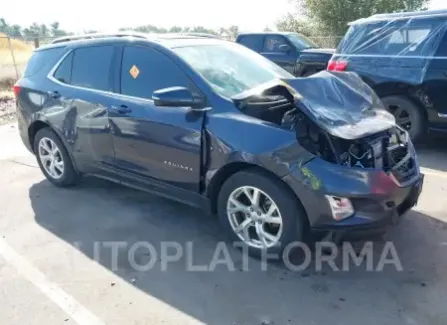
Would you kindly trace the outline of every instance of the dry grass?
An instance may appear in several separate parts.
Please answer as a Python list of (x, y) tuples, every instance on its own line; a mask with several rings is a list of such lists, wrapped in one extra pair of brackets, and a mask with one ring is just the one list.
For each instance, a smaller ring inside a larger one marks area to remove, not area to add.
[(13, 77), (0, 77), (0, 92), (5, 91), (10, 91), (15, 83), (16, 82), (16, 78), (15, 76)]
[[(0, 88), (1, 84), (5, 83), (4, 79), (16, 78), (16, 72), (14, 67), (14, 63), (9, 46), (7, 38), (5, 38), (5, 34), (0, 33)], [(22, 73), (25, 66), (31, 55), (33, 50), (32, 46), (23, 42), (19, 40), (11, 39), (11, 46), (14, 52), (15, 61), (20, 75)]]
[(4, 98), (8, 98), (13, 99), (14, 97), (14, 95), (12, 91), (10, 90), (1, 90), (0, 93), (0, 100)]
[(16, 116), (16, 111), (14, 97), (13, 93), (10, 91), (0, 91), (0, 125), (7, 123), (14, 120)]

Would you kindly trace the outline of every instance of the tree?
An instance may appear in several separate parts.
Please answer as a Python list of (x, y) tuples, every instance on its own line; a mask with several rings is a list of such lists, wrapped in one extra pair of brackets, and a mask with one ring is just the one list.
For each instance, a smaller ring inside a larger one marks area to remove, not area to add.
[(235, 25), (233, 25), (228, 28), (228, 32), (230, 39), (235, 40), (237, 36), (239, 33), (239, 27)]
[(9, 27), (4, 18), (0, 18), (0, 32), (6, 32), (6, 31), (8, 28)]
[(20, 25), (15, 24), (10, 27), (11, 36), (14, 37), (22, 37), (22, 33), (21, 30), (22, 30)]
[(174, 26), (170, 28), (169, 31), (171, 33), (178, 33), (182, 31), (182, 28), (178, 26)]
[(39, 36), (43, 37), (47, 37), (49, 36), (49, 32), (48, 28), (45, 24), (41, 24), (40, 27)]
[(3, 33), (8, 34), (6, 35), (11, 35), (11, 27), (6, 21), (4, 18), (0, 18), (0, 32)]
[(50, 25), (50, 32), (51, 36), (56, 37), (60, 37), (68, 35), (69, 35), (73, 34), (66, 31), (60, 29), (60, 25), (58, 21), (54, 22)]
[(30, 36), (34, 37), (38, 37), (40, 34), (40, 26), (36, 23), (34, 23), (28, 28)]
[(53, 22), (50, 26), (51, 30), (51, 34), (54, 36), (58, 36), (59, 28), (59, 22)]
[(311, 23), (309, 19), (305, 18), (300, 18), (298, 19), (293, 15), (289, 13), (276, 22), (276, 26), (279, 31), (283, 31), (294, 32), (299, 33), (308, 37), (317, 36), (319, 35), (318, 27)]
[(189, 32), (192, 33), (197, 33), (214, 34), (212, 35), (218, 34), (214, 30), (206, 28), (202, 26), (194, 26), (196, 27), (189, 28)]
[(425, 9), (429, 0), (378, 0), (374, 1), (370, 0), (295, 0), (299, 13), (308, 18), (317, 24), (319, 30), (324, 30), (327, 35), (340, 36), (344, 35), (348, 27), (349, 22), (362, 18), (368, 17), (374, 14), (422, 10)]

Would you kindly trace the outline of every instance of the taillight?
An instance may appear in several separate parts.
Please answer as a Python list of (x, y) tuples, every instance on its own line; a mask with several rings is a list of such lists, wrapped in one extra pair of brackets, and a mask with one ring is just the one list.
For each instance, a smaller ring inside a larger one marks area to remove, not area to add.
[(327, 70), (330, 71), (346, 71), (348, 63), (347, 61), (341, 60), (330, 60), (328, 64)]
[(15, 85), (14, 83), (13, 90), (15, 97), (19, 97), (18, 96), (20, 92), (21, 88), (17, 83)]

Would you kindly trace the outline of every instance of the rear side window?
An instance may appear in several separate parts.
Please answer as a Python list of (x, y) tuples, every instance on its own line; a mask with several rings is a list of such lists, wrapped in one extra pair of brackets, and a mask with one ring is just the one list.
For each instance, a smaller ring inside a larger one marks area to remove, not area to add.
[(265, 37), (263, 52), (276, 53), (284, 53), (279, 50), (281, 45), (288, 45), (288, 44), (284, 36), (276, 35), (269, 35)]
[(111, 90), (110, 71), (114, 50), (114, 46), (95, 46), (93, 47), (89, 47), (76, 49), (73, 54), (73, 58), (70, 84), (77, 86), (93, 89), (105, 91)]
[(24, 77), (28, 77), (36, 74), (44, 67), (51, 64), (54, 64), (59, 57), (59, 53), (63, 50), (62, 46), (57, 48), (51, 48), (51, 49), (35, 51), (32, 56), (29, 60), (26, 66), (24, 73)]
[(240, 44), (245, 46), (257, 52), (261, 52), (263, 45), (264, 38), (263, 35), (243, 35), (245, 36), (240, 36), (237, 42)]
[(70, 83), (71, 71), (72, 63), (73, 53), (70, 53), (62, 62), (56, 70), (53, 76), (54, 78), (63, 83), (69, 84)]
[(189, 87), (190, 83), (186, 74), (167, 56), (153, 49), (134, 46), (136, 47), (125, 47), (123, 54), (121, 72), (121, 93), (126, 95), (148, 99), (152, 99), (152, 95), (155, 90), (176, 86)]

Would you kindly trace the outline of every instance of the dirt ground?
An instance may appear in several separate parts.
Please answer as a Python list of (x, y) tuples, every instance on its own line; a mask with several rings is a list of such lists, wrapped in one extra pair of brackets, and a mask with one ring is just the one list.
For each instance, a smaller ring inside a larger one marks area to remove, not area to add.
[(15, 102), (13, 98), (13, 95), (9, 92), (4, 91), (0, 91), (0, 125), (13, 121), (15, 118)]

